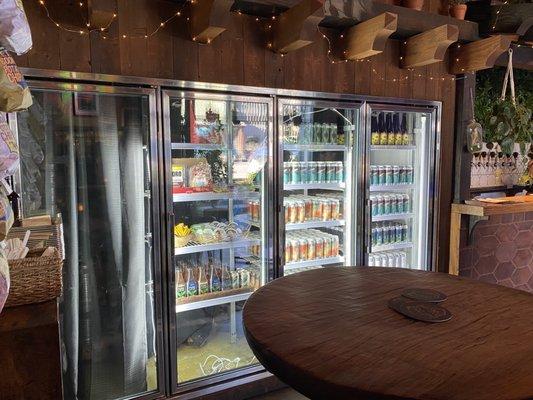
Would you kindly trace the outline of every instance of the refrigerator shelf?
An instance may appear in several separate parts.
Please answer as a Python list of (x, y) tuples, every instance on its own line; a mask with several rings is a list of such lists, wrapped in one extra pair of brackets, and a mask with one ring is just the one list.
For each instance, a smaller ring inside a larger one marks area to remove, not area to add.
[(200, 143), (172, 143), (171, 146), (172, 150), (214, 150), (227, 151), (228, 149), (224, 144)]
[(315, 189), (339, 190), (345, 190), (345, 183), (304, 183), (302, 184), (284, 184), (284, 190), (294, 190)]
[(347, 150), (347, 148), (345, 145), (323, 144), (283, 144), (283, 150), (288, 151), (298, 151), (319, 152), (332, 151), (343, 152)]
[(397, 184), (395, 185), (371, 185), (370, 188), (371, 193), (372, 192), (385, 191), (402, 191), (416, 188), (414, 184)]
[(416, 150), (416, 146), (414, 145), (371, 145), (369, 149), (373, 151), (376, 150)]
[(227, 200), (231, 199), (240, 200), (244, 200), (250, 198), (257, 198), (259, 195), (259, 193), (251, 191), (244, 192), (207, 192), (187, 193), (183, 193), (173, 194), (173, 203), (184, 202), (202, 201), (219, 200)]
[[(190, 298), (184, 298), (182, 302), (181, 299), (176, 300), (176, 313), (178, 313), (224, 304), (247, 300), (254, 288), (244, 288), (242, 289), (235, 289), (202, 295), (194, 296)], [(205, 298), (206, 295), (218, 295), (217, 297)], [(199, 299), (193, 299), (197, 297)]]
[(296, 268), (309, 267), (334, 264), (344, 263), (344, 256), (335, 256), (337, 257), (322, 258), (310, 260), (295, 262), (287, 263), (284, 267), (285, 271), (287, 271)]
[(290, 230), (294, 230), (314, 228), (323, 228), (330, 227), (345, 226), (345, 220), (330, 220), (328, 221), (308, 221), (301, 223), (289, 223), (285, 224), (285, 230), (289, 231)]
[(226, 242), (222, 242), (205, 244), (199, 244), (192, 242), (193, 244), (182, 247), (175, 248), (175, 255), (180, 255), (189, 254), (208, 251), (239, 248), (243, 247), (260, 244), (260, 239), (250, 238), (247, 238), (239, 240)]
[(408, 219), (413, 218), (413, 214), (411, 213), (398, 213), (398, 214), (378, 215), (370, 217), (372, 218), (372, 222), (385, 221), (400, 219)]
[(372, 246), (372, 253), (384, 251), (398, 250), (403, 249), (412, 248), (414, 243), (410, 242), (404, 242), (402, 243), (397, 243), (384, 245), (376, 246)]

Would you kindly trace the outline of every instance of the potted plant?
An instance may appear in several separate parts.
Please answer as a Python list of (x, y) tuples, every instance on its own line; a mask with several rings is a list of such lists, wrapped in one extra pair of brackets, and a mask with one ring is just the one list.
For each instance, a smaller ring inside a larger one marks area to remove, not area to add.
[(422, 10), (424, 4), (424, 0), (402, 0), (402, 6), (403, 6), (407, 8), (418, 10)]
[(450, 0), (449, 3), (449, 13), (452, 17), (457, 19), (464, 20), (467, 9), (466, 0)]

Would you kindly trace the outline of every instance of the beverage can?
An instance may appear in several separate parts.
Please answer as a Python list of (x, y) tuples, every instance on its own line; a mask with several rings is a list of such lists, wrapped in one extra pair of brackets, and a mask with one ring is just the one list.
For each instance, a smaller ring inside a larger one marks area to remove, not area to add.
[(400, 256), (401, 258), (401, 268), (407, 268), (407, 256), (405, 252), (401, 252)]
[(377, 203), (377, 215), (383, 215), (385, 214), (384, 201), (383, 196), (379, 195), (377, 197), (376, 195)]
[(305, 202), (303, 201), (297, 201), (297, 222), (301, 223), (304, 222), (305, 222)]
[(316, 239), (315, 250), (316, 258), (323, 258), (324, 256), (324, 251), (323, 253), (324, 245), (324, 239), (320, 237), (317, 237)]
[(340, 183), (344, 182), (344, 166), (342, 161), (340, 161), (336, 163), (336, 181)]
[(307, 162), (301, 162), (299, 163), (300, 169), (301, 183), (308, 183), (308, 166)]
[(375, 259), (374, 255), (370, 254), (369, 253), (368, 261), (368, 265), (371, 266), (376, 266), (375, 263)]
[(326, 162), (326, 176), (327, 182), (331, 183), (335, 183), (336, 181), (336, 163), (332, 162)]
[(290, 162), (284, 162), (283, 169), (283, 180), (285, 184), (288, 184), (292, 183), (292, 167)]
[(399, 184), (401, 183), (400, 178), (400, 167), (396, 165), (395, 165), (392, 167), (393, 171), (392, 170), (393, 178), (393, 184)]
[(292, 162), (291, 169), (291, 177), (292, 175), (291, 183), (293, 184), (297, 184), (301, 183), (301, 174), (300, 163), (298, 162)]
[(383, 245), (384, 236), (384, 232), (383, 227), (379, 226), (378, 226), (374, 229), (376, 230), (375, 235), (375, 245), (378, 246)]
[(333, 235), (332, 238), (332, 246), (331, 255), (335, 257), (339, 255), (339, 247), (340, 243), (339, 238), (337, 235)]
[(387, 256), (388, 261), (387, 262), (387, 266), (389, 267), (393, 267), (395, 266), (395, 262), (394, 253), (388, 253)]
[(300, 250), (299, 241), (295, 239), (292, 239), (290, 240), (291, 244), (291, 261), (294, 262), (298, 262), (300, 259)]
[(333, 144), (337, 144), (338, 140), (337, 125), (333, 123), (332, 123), (328, 126), (330, 126), (330, 143)]
[(324, 162), (317, 162), (317, 183), (322, 183), (326, 182), (326, 163)]
[(407, 180), (406, 171), (407, 173), (405, 166), (399, 166), (399, 179), (400, 183), (405, 184)]
[(321, 220), (322, 218), (322, 205), (321, 200), (317, 199), (313, 199), (313, 219), (316, 220)]
[(414, 182), (413, 166), (406, 166), (406, 183), (411, 184)]
[(371, 215), (373, 216), (377, 216), (378, 214), (378, 207), (377, 200), (376, 196), (372, 196), (374, 195), (370, 196), (371, 210)]
[(330, 202), (331, 210), (331, 219), (334, 220), (338, 220), (340, 216), (340, 201), (336, 199), (332, 199)]
[(395, 224), (395, 241), (398, 242), (402, 242), (403, 238), (403, 228), (401, 224), (397, 224), (396, 226)]
[(386, 170), (385, 166), (378, 166), (378, 184), (381, 185), (385, 185), (386, 183)]
[(371, 230), (371, 244), (372, 246), (376, 246), (377, 244), (377, 228), (375, 227), (374, 226)]
[(328, 235), (324, 237), (323, 256), (325, 258), (327, 258), (331, 257), (332, 243), (331, 237)]
[(381, 253), (380, 256), (381, 261), (381, 265), (382, 267), (386, 267), (388, 264), (388, 258), (386, 254), (387, 253)]
[(381, 258), (379, 253), (375, 254), (374, 255), (374, 266), (380, 267), (381, 265)]
[(390, 200), (390, 204), (391, 214), (397, 214), (398, 212), (398, 196), (393, 194), (391, 194), (390, 196), (389, 194)]
[(294, 200), (290, 200), (288, 201), (289, 211), (289, 222), (292, 223), (297, 223), (298, 221), (298, 209), (295, 201)]
[(404, 213), (408, 213), (411, 212), (411, 202), (410, 197), (407, 193), (402, 196), (403, 200), (403, 211)]
[(316, 183), (318, 182), (317, 175), (317, 162), (311, 161), (309, 163), (308, 161), (307, 175), (308, 183)]
[(307, 258), (308, 260), (312, 260), (316, 258), (316, 241), (313, 239), (308, 239), (307, 242), (307, 252), (308, 250)]
[(308, 197), (307, 197), (303, 200), (305, 204), (305, 220), (312, 220), (313, 218), (313, 202), (312, 198)]
[(389, 195), (385, 195), (384, 197), (383, 195), (383, 205), (384, 215), (388, 215), (391, 214), (391, 200)]
[(308, 243), (306, 239), (303, 238), (299, 240), (299, 252), (300, 260), (304, 261), (307, 260), (308, 252)]
[(331, 206), (331, 204), (329, 200), (322, 200), (322, 219), (323, 221), (327, 221), (332, 219)]
[(292, 258), (292, 244), (290, 240), (286, 240), (285, 243), (285, 263), (287, 263), (291, 262)]
[(402, 229), (402, 241), (404, 241), (406, 242), (410, 240), (410, 236), (409, 227), (407, 224), (403, 224)]
[(386, 165), (385, 168), (385, 183), (386, 185), (390, 185), (393, 184), (393, 173), (392, 166), (388, 165)]
[(370, 168), (370, 185), (377, 185), (379, 184), (379, 180), (378, 167), (374, 165), (371, 165)]

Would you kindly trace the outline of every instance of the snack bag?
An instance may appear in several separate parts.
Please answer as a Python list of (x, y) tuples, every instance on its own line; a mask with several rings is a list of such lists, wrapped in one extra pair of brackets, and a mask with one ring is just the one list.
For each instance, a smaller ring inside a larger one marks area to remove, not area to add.
[(0, 249), (0, 314), (7, 299), (9, 292), (10, 283), (8, 263), (3, 249)]
[(30, 91), (25, 81), (14, 60), (6, 50), (0, 50), (0, 111), (7, 112), (12, 112), (26, 109), (31, 106), (33, 102)]
[(19, 55), (26, 53), (32, 46), (32, 41), (31, 32), (25, 12), (23, 7), (22, 0), (0, 0), (0, 46)]
[(15, 173), (19, 165), (19, 150), (17, 142), (6, 120), (5, 114), (0, 113), (0, 179), (3, 179)]

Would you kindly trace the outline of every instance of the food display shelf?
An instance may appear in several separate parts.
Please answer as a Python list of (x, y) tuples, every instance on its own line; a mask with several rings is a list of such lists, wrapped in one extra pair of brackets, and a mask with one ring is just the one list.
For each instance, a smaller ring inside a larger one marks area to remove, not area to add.
[(321, 258), (310, 260), (294, 262), (289, 263), (285, 264), (284, 269), (287, 271), (296, 268), (310, 267), (317, 266), (328, 265), (333, 264), (344, 263), (344, 256), (335, 256), (337, 257)]
[(330, 220), (328, 221), (309, 221), (301, 223), (286, 223), (284, 228), (288, 231), (293, 230), (305, 229), (316, 228), (325, 228), (330, 227), (345, 226), (345, 220)]
[(409, 219), (413, 218), (413, 214), (411, 213), (400, 213), (396, 214), (380, 215), (372, 216), (372, 222), (387, 221), (401, 219)]
[(334, 151), (339, 152), (343, 152), (347, 150), (347, 148), (345, 145), (323, 144), (284, 144), (282, 148), (286, 151), (298, 151), (319, 152)]
[(314, 189), (337, 190), (345, 190), (345, 183), (304, 183), (302, 184), (284, 184), (284, 190), (297, 190)]
[(416, 146), (414, 145), (372, 145), (371, 147), (370, 145), (370, 150), (374, 151), (383, 150), (410, 150), (416, 150)]
[(172, 143), (171, 146), (172, 150), (214, 150), (227, 151), (228, 149), (224, 144), (202, 143)]
[(185, 193), (181, 193), (173, 194), (173, 203), (184, 202), (204, 201), (217, 200), (227, 200), (231, 199), (240, 200), (244, 200), (250, 198), (256, 198), (259, 196), (259, 192), (248, 191), (244, 192), (207, 192)]
[(387, 191), (402, 191), (416, 188), (414, 184), (392, 184), (390, 185), (371, 185), (370, 188), (371, 193), (372, 192)]
[(225, 304), (247, 300), (253, 290), (252, 288), (243, 288), (241, 289), (235, 289), (213, 293), (208, 293), (204, 295), (200, 295), (191, 297), (186, 297), (181, 299), (177, 299), (176, 304), (176, 313), (178, 313)]
[(239, 248), (254, 245), (260, 244), (260, 239), (250, 238), (245, 238), (238, 240), (225, 242), (221, 242), (205, 244), (200, 244), (193, 242), (187, 246), (179, 247), (175, 248), (175, 255), (180, 255), (196, 253), (200, 252), (218, 250)]
[(384, 251), (399, 250), (403, 249), (412, 248), (414, 243), (410, 242), (403, 242), (401, 243), (388, 244), (386, 245), (372, 246), (372, 253)]

